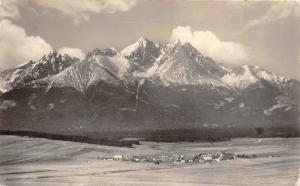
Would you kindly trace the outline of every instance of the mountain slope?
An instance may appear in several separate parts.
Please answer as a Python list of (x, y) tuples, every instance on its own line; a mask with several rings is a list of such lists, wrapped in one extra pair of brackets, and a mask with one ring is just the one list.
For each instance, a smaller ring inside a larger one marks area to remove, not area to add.
[(201, 54), (193, 47), (189, 43), (181, 44), (179, 41), (174, 43), (169, 43), (166, 48), (165, 53), (159, 61), (159, 65), (155, 73), (162, 81), (166, 83), (182, 84), (189, 85), (187, 84), (199, 85), (225, 86), (227, 86), (221, 82), (219, 78), (223, 76), (227, 69), (223, 66), (206, 57)]

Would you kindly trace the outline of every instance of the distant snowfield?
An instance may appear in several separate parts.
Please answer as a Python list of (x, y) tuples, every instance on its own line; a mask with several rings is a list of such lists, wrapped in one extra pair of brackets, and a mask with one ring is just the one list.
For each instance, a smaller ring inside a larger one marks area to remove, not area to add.
[[(50, 185), (105, 185), (114, 186), (118, 185), (133, 186), (176, 186), (180, 185), (189, 186), (199, 185), (208, 186), (216, 185), (229, 186), (272, 186), (276, 185), (285, 186), (293, 186), (297, 182), (299, 174), (300, 156), (300, 138), (294, 138), (287, 139), (281, 138), (258, 139), (244, 138), (226, 142), (210, 143), (191, 143), (187, 142), (177, 143), (169, 143), (141, 142), (141, 145), (130, 148), (113, 147), (89, 144), (33, 138), (10, 136), (0, 136), (0, 185), (19, 185), (23, 186), (32, 185), (41, 185), (45, 186)], [(163, 164), (157, 165), (150, 163), (137, 163), (121, 161), (109, 161), (101, 160), (101, 158), (112, 157), (117, 154), (121, 154), (130, 156), (135, 155), (175, 154), (180, 153), (190, 157), (195, 153), (215, 152), (225, 150), (236, 153), (255, 154), (263, 156), (263, 158), (249, 159), (241, 159), (208, 164)], [(271, 158), (270, 155), (277, 156)]]

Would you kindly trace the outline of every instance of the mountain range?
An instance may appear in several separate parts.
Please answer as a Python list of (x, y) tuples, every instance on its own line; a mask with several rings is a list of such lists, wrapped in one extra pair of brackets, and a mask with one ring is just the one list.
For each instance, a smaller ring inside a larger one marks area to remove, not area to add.
[(96, 136), (108, 134), (113, 134), (119, 137), (146, 137), (155, 139), (184, 140), (188, 138), (207, 138), (257, 136), (300, 136), (299, 125), (300, 82), (294, 79), (281, 76), (257, 66), (246, 65), (238, 67), (231, 67), (222, 64), (202, 54), (190, 44), (174, 41), (164, 44), (159, 44), (142, 37), (138, 41), (119, 51), (113, 48), (96, 49), (87, 54), (84, 60), (80, 60), (66, 54), (60, 54), (54, 51), (37, 61), (30, 61), (15, 68), (9, 69), (0, 73), (0, 130), (45, 132), (59, 134), (69, 135)]

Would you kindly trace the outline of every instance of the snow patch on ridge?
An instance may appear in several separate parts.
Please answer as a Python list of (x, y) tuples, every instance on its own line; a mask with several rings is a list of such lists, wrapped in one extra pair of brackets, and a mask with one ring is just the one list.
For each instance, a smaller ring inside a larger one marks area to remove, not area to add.
[(253, 73), (250, 69), (249, 66), (242, 66), (240, 70), (240, 72), (236, 72), (232, 71), (232, 72), (227, 74), (221, 78), (223, 82), (224, 82), (233, 87), (237, 88), (241, 88), (243, 89), (247, 87), (252, 84), (256, 83), (258, 80), (258, 79)]
[(263, 111), (265, 115), (272, 115), (273, 112), (278, 109), (284, 109), (285, 113), (286, 112), (292, 109), (293, 108), (292, 104), (293, 106), (293, 101), (288, 98), (288, 97), (283, 96), (279, 96), (275, 98), (277, 101), (277, 103), (276, 104), (271, 106), (270, 108), (266, 109)]
[(0, 102), (0, 109), (6, 109), (11, 108), (16, 106), (16, 102), (13, 100), (4, 100)]

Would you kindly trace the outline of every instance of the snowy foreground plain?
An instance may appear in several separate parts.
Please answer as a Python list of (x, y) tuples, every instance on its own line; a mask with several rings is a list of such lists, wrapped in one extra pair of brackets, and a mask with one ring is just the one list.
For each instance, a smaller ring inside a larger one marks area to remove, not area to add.
[[(188, 142), (174, 143), (141, 142), (141, 144), (133, 148), (113, 147), (73, 142), (50, 140), (45, 139), (11, 136), (0, 136), (0, 185), (19, 185), (41, 185), (45, 186), (52, 185), (94, 185), (113, 186), (117, 185), (134, 186), (162, 186), (187, 185), (192, 186), (197, 185), (210, 186), (214, 185), (257, 186), (265, 185), (270, 186), (294, 186), (299, 176), (300, 154), (300, 138), (292, 138), (286, 139), (282, 138), (256, 139), (244, 138), (226, 142), (210, 143), (192, 143)], [(100, 160), (101, 158), (110, 157), (116, 154), (133, 155), (169, 154), (176, 153), (181, 153), (190, 156), (198, 152), (214, 152), (226, 150), (235, 153), (256, 154), (264, 157), (253, 159), (243, 159), (224, 161), (217, 163), (195, 164), (190, 163), (174, 164), (164, 164), (156, 165), (152, 163), (142, 162), (137, 163), (133, 162)], [(270, 159), (269, 155), (277, 156), (271, 158)]]

